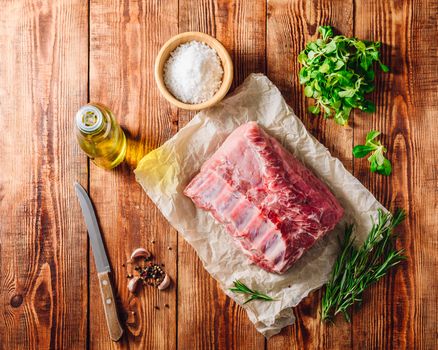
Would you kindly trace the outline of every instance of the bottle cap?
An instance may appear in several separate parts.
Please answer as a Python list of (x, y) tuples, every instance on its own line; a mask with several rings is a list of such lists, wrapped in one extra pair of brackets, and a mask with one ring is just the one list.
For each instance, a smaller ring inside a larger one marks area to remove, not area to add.
[(91, 133), (99, 129), (103, 122), (103, 116), (101, 111), (96, 107), (92, 105), (85, 105), (80, 108), (76, 114), (75, 118), (77, 127), (82, 131), (86, 133)]

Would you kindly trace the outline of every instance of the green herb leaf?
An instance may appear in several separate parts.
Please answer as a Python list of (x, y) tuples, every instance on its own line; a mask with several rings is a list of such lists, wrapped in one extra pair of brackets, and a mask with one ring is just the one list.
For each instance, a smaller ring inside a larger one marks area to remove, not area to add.
[(335, 66), (335, 70), (338, 70), (342, 68), (345, 64), (342, 60), (337, 60)]
[(372, 154), (368, 159), (370, 162), (375, 161), (378, 166), (382, 166), (385, 159), (385, 158), (383, 155), (383, 146), (379, 146)]
[(380, 62), (378, 63), (380, 63), (380, 67), (383, 72), (389, 72), (389, 67), (384, 64)]
[(380, 131), (372, 130), (367, 134), (366, 139), (365, 145), (356, 145), (353, 149), (352, 153), (355, 158), (362, 158), (371, 153), (371, 154), (368, 158), (370, 165), (370, 172), (376, 172), (383, 175), (389, 176), (392, 172), (392, 168), (391, 164), (389, 160), (385, 158), (384, 154), (387, 150), (376, 138), (381, 134)]
[(335, 114), (334, 119), (338, 124), (343, 125), (347, 125), (348, 123), (349, 110), (345, 110), (343, 109)]
[(353, 154), (355, 158), (362, 158), (369, 154), (370, 152), (374, 150), (374, 148), (369, 146), (362, 145), (358, 145), (353, 148)]
[(395, 266), (406, 258), (403, 254), (403, 250), (397, 250), (394, 243), (396, 237), (393, 233), (394, 228), (400, 224), (405, 218), (405, 214), (403, 210), (397, 210), (395, 214), (386, 213), (379, 209), (377, 222), (373, 221), (373, 225), (366, 240), (362, 245), (358, 247), (354, 244), (353, 227), (352, 225), (346, 227), (343, 240), (340, 243), (341, 247), (339, 255), (335, 263), (329, 280), (326, 285), (326, 289), (322, 299), (322, 321), (333, 321), (337, 314), (342, 313), (348, 322), (350, 320), (349, 311), (352, 305), (362, 303), (362, 293), (370, 286), (385, 276), (389, 269)]
[(333, 32), (331, 27), (329, 26), (320, 26), (319, 29), (318, 29), (322, 36), (322, 38), (324, 41), (333, 36)]
[(338, 95), (341, 97), (353, 97), (355, 95), (356, 91), (354, 88), (349, 88), (349, 89), (342, 91), (340, 91)]
[(336, 41), (329, 41), (331, 42), (324, 47), (322, 51), (323, 52), (326, 54), (332, 53), (333, 52), (337, 50), (337, 46)]
[(300, 64), (304, 64), (306, 62), (307, 56), (304, 52), (301, 52), (298, 57), (298, 60)]
[(313, 114), (318, 114), (320, 113), (320, 109), (319, 106), (309, 106), (308, 109), (309, 112)]
[(366, 135), (366, 143), (368, 143), (373, 140), (382, 133), (380, 131), (372, 130)]
[(358, 108), (365, 112), (370, 113), (374, 113), (376, 111), (376, 107), (375, 104), (368, 100), (364, 100), (362, 106), (358, 106)]
[(381, 165), (377, 168), (377, 172), (380, 174), (388, 176), (391, 174), (392, 170), (392, 166), (389, 160), (385, 158), (382, 165)]
[[(357, 108), (368, 113), (374, 113), (377, 107), (370, 101), (366, 100), (365, 95), (373, 91), (375, 87), (374, 82), (375, 75), (373, 66), (374, 62), (378, 63), (384, 72), (388, 72), (388, 67), (381, 62), (379, 53), (380, 43), (376, 42), (362, 41), (355, 38), (348, 38), (342, 35), (334, 36), (331, 26), (321, 26), (318, 30), (321, 37), (307, 44), (305, 49), (298, 55), (298, 60), (302, 67), (299, 74), (300, 84), (305, 85), (304, 93), (307, 97), (314, 98), (319, 109), (318, 113), (322, 112), (326, 118), (333, 117), (338, 124), (347, 125), (352, 108)], [(315, 113), (316, 107), (310, 113)]]
[(377, 162), (373, 159), (371, 160), (370, 161), (370, 171), (373, 172), (377, 172), (378, 166)]
[(229, 288), (232, 292), (240, 294), (246, 294), (250, 296), (250, 298), (245, 301), (244, 304), (254, 300), (272, 301), (276, 301), (276, 300), (269, 296), (258, 291), (253, 290), (251, 289), (242, 282), (240, 280), (236, 280), (233, 282), (234, 286), (235, 287)]
[(313, 95), (313, 88), (310, 86), (306, 86), (306, 88), (304, 90), (305, 95), (308, 97), (312, 97)]

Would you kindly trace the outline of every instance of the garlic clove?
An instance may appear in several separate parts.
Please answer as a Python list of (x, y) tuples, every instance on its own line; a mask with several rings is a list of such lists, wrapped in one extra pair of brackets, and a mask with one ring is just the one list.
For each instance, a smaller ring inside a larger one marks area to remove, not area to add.
[(158, 286), (157, 288), (160, 290), (163, 290), (169, 287), (171, 282), (171, 281), (170, 277), (166, 274), (163, 280)]
[(138, 248), (134, 250), (131, 255), (131, 260), (137, 258), (141, 257), (146, 258), (150, 257), (152, 255), (144, 248)]
[(128, 283), (128, 290), (132, 293), (134, 293), (138, 286), (138, 283), (140, 279), (139, 277), (133, 277)]

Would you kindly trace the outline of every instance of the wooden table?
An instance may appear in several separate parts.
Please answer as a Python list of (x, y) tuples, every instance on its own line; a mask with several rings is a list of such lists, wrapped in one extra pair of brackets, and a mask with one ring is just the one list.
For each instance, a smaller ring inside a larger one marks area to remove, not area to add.
[[(217, 0), (109, 1), (105, 0), (33, 1), (2, 1), (0, 21), (0, 122), (1, 138), (0, 205), (1, 213), (0, 278), (1, 304), (0, 349), (162, 348), (197, 349), (217, 348), (224, 349), (437, 349), (438, 231), (437, 205), (438, 163), (437, 2), (432, 0), (402, 1), (357, 0), (353, 1), (249, 1)], [(235, 65), (235, 88), (250, 72), (263, 72), (279, 87), (287, 100), (309, 129), (388, 208), (403, 207), (409, 212), (408, 219), (400, 231), (399, 245), (406, 250), (408, 260), (365, 294), (364, 306), (353, 314), (351, 325), (339, 317), (334, 327), (320, 323), (320, 291), (314, 292), (294, 310), (298, 321), (268, 341), (256, 331), (241, 308), (224, 295), (216, 283), (204, 270), (193, 250), (163, 218), (136, 182), (132, 170), (145, 153), (166, 141), (191, 119), (193, 114), (172, 107), (159, 94), (153, 78), (154, 59), (161, 45), (174, 34), (193, 30), (205, 32), (218, 38), (230, 52)], [(296, 77), (300, 67), (295, 57), (322, 24), (332, 24), (342, 34), (383, 42), (383, 59), (391, 68), (391, 73), (377, 75), (377, 90), (372, 96), (378, 111), (370, 116), (356, 111), (350, 127), (344, 128), (306, 113), (306, 99)], [(114, 111), (129, 137), (127, 163), (112, 171), (103, 171), (87, 161), (73, 137), (73, 117), (77, 109), (89, 101), (101, 101)], [(118, 345), (109, 340), (102, 308), (94, 263), (81, 213), (72, 184), (78, 180), (89, 190), (96, 207), (112, 268), (126, 335)], [(133, 249), (140, 246), (150, 249), (176, 282), (168, 292), (159, 292), (150, 288), (133, 296), (128, 294), (125, 262)], [(362, 142), (371, 128), (381, 130), (394, 170), (392, 177), (370, 174), (366, 160), (352, 160), (351, 146)]]

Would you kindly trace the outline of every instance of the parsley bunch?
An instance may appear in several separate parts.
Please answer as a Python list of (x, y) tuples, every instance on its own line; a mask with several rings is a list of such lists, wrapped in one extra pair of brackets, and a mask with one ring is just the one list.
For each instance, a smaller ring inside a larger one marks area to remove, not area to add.
[(347, 125), (350, 113), (353, 108), (358, 108), (363, 111), (371, 113), (375, 111), (375, 104), (363, 97), (375, 89), (374, 80), (375, 75), (372, 62), (378, 62), (383, 72), (388, 72), (389, 68), (381, 62), (379, 50), (380, 42), (361, 41), (355, 38), (348, 38), (342, 35), (333, 36), (333, 32), (331, 26), (322, 26), (318, 28), (322, 37), (307, 44), (305, 49), (299, 54), (298, 60), (303, 66), (299, 73), (300, 84), (305, 85), (304, 93), (308, 97), (314, 97), (315, 105), (309, 106), (309, 111), (314, 114), (318, 114), (322, 111), (326, 118), (333, 117), (338, 124)]
[(356, 158), (362, 158), (366, 156), (371, 153), (370, 157), (367, 159), (370, 163), (370, 168), (371, 172), (376, 172), (383, 175), (387, 176), (391, 174), (392, 170), (391, 162), (382, 155), (388, 150), (382, 145), (380, 141), (375, 140), (382, 132), (373, 130), (368, 133), (366, 137), (366, 141), (365, 145), (356, 145), (353, 149), (353, 156)]

